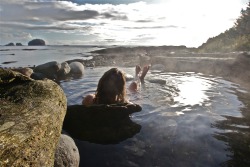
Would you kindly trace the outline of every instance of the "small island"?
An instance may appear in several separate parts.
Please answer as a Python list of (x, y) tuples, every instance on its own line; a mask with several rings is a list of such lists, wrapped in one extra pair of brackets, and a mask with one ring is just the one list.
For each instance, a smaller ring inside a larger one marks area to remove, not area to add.
[(29, 43), (28, 41), (28, 46), (45, 46), (45, 41), (41, 39), (35, 39), (31, 40)]
[(11, 43), (6, 44), (5, 46), (15, 46), (14, 43), (11, 42)]

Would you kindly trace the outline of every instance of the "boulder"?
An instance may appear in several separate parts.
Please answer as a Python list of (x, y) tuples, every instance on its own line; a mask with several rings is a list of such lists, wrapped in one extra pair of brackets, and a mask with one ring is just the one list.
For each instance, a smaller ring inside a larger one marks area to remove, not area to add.
[(82, 63), (78, 62), (71, 62), (69, 65), (71, 69), (70, 73), (73, 75), (83, 75), (84, 73), (84, 65)]
[(59, 71), (61, 68), (61, 63), (59, 63), (56, 61), (51, 61), (53, 62), (49, 62), (44, 64), (39, 65), (34, 68), (34, 72), (39, 73), (41, 73), (48, 77), (50, 79), (56, 79), (57, 77), (57, 75)]
[(63, 62), (62, 64), (61, 62), (61, 67), (58, 72), (58, 76), (63, 77), (67, 76), (70, 72), (71, 69), (68, 63), (67, 62)]
[(65, 114), (67, 105), (65, 96), (62, 89), (54, 82), (50, 80), (38, 81), (33, 80), (19, 73), (8, 70), (0, 69), (0, 166), (54, 166), (54, 160), (55, 150), (61, 134), (62, 124)]
[(55, 152), (55, 158), (54, 167), (77, 167), (79, 166), (80, 158), (79, 152), (77, 147), (75, 144), (74, 140), (69, 136), (65, 134), (61, 134), (61, 135), (57, 148)]
[(19, 72), (24, 75), (28, 77), (32, 77), (31, 76), (33, 72), (33, 69), (26, 67), (25, 68), (21, 68), (13, 69), (15, 71)]
[(35, 72), (33, 73), (32, 73), (30, 77), (35, 80), (43, 80), (47, 78), (47, 76), (41, 73)]
[(28, 46), (44, 46), (45, 45), (45, 41), (41, 39), (34, 39), (28, 42)]
[(63, 129), (69, 133), (72, 137), (81, 140), (88, 141), (93, 143), (106, 144), (113, 144), (118, 143), (128, 138), (132, 137), (139, 132), (140, 132), (141, 126), (137, 124), (130, 120), (130, 114), (141, 111), (142, 108), (136, 104), (129, 104), (125, 103), (123, 104), (119, 104), (107, 105), (103, 104), (90, 106), (78, 105), (68, 106), (66, 115), (63, 124)]

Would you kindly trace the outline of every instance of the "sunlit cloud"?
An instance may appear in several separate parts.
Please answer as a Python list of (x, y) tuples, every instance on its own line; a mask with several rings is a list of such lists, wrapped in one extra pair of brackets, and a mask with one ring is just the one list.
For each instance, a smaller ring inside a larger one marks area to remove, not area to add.
[[(161, 0), (147, 1), (127, 0), (119, 1), (100, 1), (102, 0), (86, 1), (75, 0), (69, 1), (43, 0), (28, 0), (24, 1), (8, 0), (2, 0), (0, 4), (0, 18), (1, 34), (10, 33), (21, 30), (35, 37), (37, 34), (55, 43), (62, 43), (69, 44), (79, 42), (79, 44), (88, 43), (97, 44), (150, 45), (176, 45), (199, 46), (209, 38), (217, 35), (233, 26), (236, 18), (240, 15), (240, 11), (242, 7), (246, 6), (247, 0), (230, 1), (224, 0), (188, 0), (169, 0), (165, 1)], [(1, 35), (1, 43), (14, 39), (13, 35)], [(65, 34), (62, 42), (55, 39), (61, 40), (63, 34)], [(82, 38), (78, 39), (79, 33)], [(66, 35), (68, 32), (72, 37)], [(51, 38), (53, 32), (53, 39)]]

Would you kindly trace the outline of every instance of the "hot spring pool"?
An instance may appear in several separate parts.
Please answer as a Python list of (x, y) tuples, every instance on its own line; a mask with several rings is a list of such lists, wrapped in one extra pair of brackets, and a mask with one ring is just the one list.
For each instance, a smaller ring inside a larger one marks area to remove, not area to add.
[[(174, 73), (154, 71), (150, 71), (145, 79), (145, 83), (141, 88), (140, 92), (128, 95), (129, 101), (142, 105), (142, 111), (131, 115), (131, 120), (141, 127), (140, 131), (131, 138), (121, 141), (117, 144), (97, 144), (86, 141), (75, 139), (77, 145), (80, 153), (80, 166), (93, 167), (139, 167), (191, 166), (248, 166), (250, 163), (250, 106), (249, 93), (241, 89), (239, 85), (233, 83), (214, 76), (208, 76), (198, 73), (187, 72), (183, 73)], [(102, 68), (86, 69), (83, 78), (66, 81), (60, 83), (68, 99), (68, 105), (81, 104), (82, 97), (95, 91), (98, 81), (104, 72), (111, 68), (109, 67), (100, 67)], [(121, 68), (128, 74), (134, 74), (134, 68)], [(156, 83), (157, 80), (166, 81), (166, 83)]]

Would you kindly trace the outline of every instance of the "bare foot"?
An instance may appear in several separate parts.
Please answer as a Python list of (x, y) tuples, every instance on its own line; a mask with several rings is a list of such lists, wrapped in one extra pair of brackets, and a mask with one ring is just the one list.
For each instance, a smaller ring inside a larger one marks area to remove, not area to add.
[(136, 82), (132, 82), (129, 87), (129, 91), (132, 92), (137, 92), (138, 90), (138, 84)]
[(142, 72), (141, 76), (140, 77), (141, 82), (143, 82), (146, 75), (150, 67), (150, 65), (146, 65), (148, 66), (144, 66)]
[(137, 77), (141, 71), (141, 67), (138, 65), (136, 65), (135, 72), (135, 76)]

